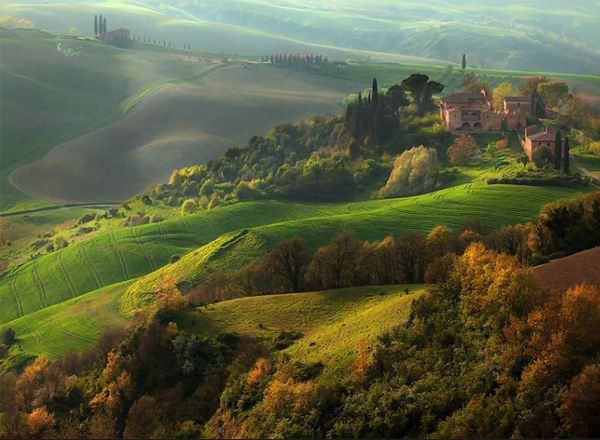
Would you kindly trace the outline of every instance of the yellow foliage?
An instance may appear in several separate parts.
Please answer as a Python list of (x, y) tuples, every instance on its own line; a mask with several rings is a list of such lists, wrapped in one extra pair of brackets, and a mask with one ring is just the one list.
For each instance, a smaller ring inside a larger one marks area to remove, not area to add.
[(358, 346), (358, 352), (357, 357), (355, 361), (351, 366), (351, 370), (353, 377), (356, 381), (361, 382), (366, 378), (370, 364), (370, 357), (369, 353), (368, 346), (366, 339), (361, 339)]
[(264, 413), (273, 415), (278, 418), (282, 417), (297, 416), (314, 407), (314, 401), (316, 397), (315, 386), (311, 383), (296, 383), (292, 381), (285, 382), (273, 380), (269, 385), (265, 392), (261, 406)]

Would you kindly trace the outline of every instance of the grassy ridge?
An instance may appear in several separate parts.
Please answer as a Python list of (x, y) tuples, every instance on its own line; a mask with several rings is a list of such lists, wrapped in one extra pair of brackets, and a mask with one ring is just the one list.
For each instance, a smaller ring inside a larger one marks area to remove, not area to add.
[(96, 343), (104, 328), (121, 327), (128, 323), (128, 319), (119, 313), (120, 297), (130, 282), (109, 286), (68, 301), (38, 311), (10, 322), (8, 326), (16, 330), (18, 337), (18, 349), (11, 351), (11, 355), (3, 361), (5, 365), (18, 366), (28, 359), (43, 353), (47, 354), (50, 359), (57, 359), (73, 351), (81, 351)]
[[(303, 336), (284, 351), (295, 361), (306, 363), (322, 362), (325, 368), (320, 380), (344, 374), (355, 357), (358, 344), (364, 338), (368, 343), (386, 331), (408, 318), (411, 302), (423, 293), (420, 285), (396, 286), (375, 286), (296, 294), (274, 295), (236, 299), (201, 308), (184, 316), (178, 324), (183, 328), (193, 328), (208, 336), (229, 332), (252, 335), (263, 338), (273, 338), (283, 331), (301, 332)], [(410, 294), (405, 294), (406, 289), (410, 290)]]
[[(458, 228), (466, 218), (480, 219), (494, 227), (504, 224), (528, 221), (545, 203), (561, 198), (574, 196), (578, 191), (570, 189), (498, 185), (490, 186), (480, 183), (471, 183), (420, 196), (398, 199), (335, 204), (307, 204), (271, 201), (242, 203), (160, 223), (131, 228), (122, 228), (101, 234), (30, 262), (7, 274), (0, 281), (0, 324), (102, 287), (151, 273), (148, 278), (136, 284), (136, 289), (147, 293), (158, 286), (163, 276), (172, 271), (179, 281), (187, 281), (204, 273), (198, 268), (206, 263), (201, 257), (204, 252), (215, 268), (233, 268), (263, 253), (275, 242), (294, 236), (303, 236), (313, 248), (327, 241), (341, 229), (352, 228), (364, 239), (380, 239), (389, 234), (396, 234), (409, 230), (428, 231), (439, 223)], [(208, 244), (225, 234), (243, 229), (250, 231), (223, 249), (217, 244), (215, 249), (199, 249), (200, 256), (193, 254), (166, 268), (155, 270), (165, 265), (173, 254), (182, 255)]]
[[(130, 287), (124, 297), (129, 309), (136, 310), (148, 304), (164, 279), (168, 277), (179, 283), (193, 283), (216, 270), (235, 270), (257, 256), (263, 255), (278, 241), (298, 236), (303, 237), (313, 249), (329, 240), (338, 232), (346, 228), (353, 229), (362, 239), (379, 240), (390, 234), (396, 235), (411, 230), (428, 231), (440, 224), (455, 228), (461, 227), (468, 218), (482, 221), (495, 228), (505, 224), (528, 222), (544, 204), (559, 198), (574, 196), (577, 192), (570, 189), (498, 185), (488, 186), (481, 183), (467, 184), (420, 196), (390, 200), (361, 202), (329, 206), (337, 208), (337, 213), (271, 223), (249, 229), (224, 237), (185, 256), (176, 263), (162, 268), (140, 279)], [(260, 209), (260, 203), (255, 206)]]

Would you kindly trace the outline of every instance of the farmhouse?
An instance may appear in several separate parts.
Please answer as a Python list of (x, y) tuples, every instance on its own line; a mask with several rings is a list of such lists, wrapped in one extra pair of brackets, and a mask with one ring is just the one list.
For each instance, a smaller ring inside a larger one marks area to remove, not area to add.
[(523, 143), (523, 148), (527, 156), (532, 160), (533, 152), (538, 148), (544, 146), (551, 148), (553, 152), (556, 141), (556, 129), (544, 129), (544, 131), (540, 131), (536, 126), (530, 126), (525, 129), (525, 137)]
[(504, 113), (517, 112), (530, 113), (532, 109), (532, 103), (530, 97), (522, 96), (516, 96), (514, 97), (505, 97), (503, 101), (504, 105)]
[(129, 29), (121, 28), (116, 30), (104, 33), (100, 35), (100, 38), (106, 41), (125, 41), (130, 39), (130, 33)]
[(494, 111), (491, 101), (484, 90), (480, 92), (472, 93), (457, 93), (449, 95), (443, 98), (440, 106), (441, 118), (446, 128), (451, 131), (499, 131), (503, 129), (514, 131), (522, 130), (526, 125), (526, 113), (528, 109), (525, 102), (528, 98), (513, 97), (504, 101), (504, 108), (502, 112)]

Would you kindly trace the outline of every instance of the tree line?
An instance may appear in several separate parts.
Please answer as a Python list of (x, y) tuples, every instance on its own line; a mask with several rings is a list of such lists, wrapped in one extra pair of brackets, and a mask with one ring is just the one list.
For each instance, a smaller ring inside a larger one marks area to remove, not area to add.
[(321, 65), (329, 63), (328, 57), (322, 55), (304, 54), (288, 54), (284, 53), (284, 54), (269, 55), (261, 57), (261, 62), (270, 62), (271, 64), (287, 66), (316, 65)]

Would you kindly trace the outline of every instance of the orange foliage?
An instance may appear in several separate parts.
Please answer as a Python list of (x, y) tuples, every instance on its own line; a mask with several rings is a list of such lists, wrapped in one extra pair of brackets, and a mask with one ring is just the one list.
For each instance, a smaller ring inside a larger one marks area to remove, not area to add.
[(90, 401), (90, 406), (98, 408), (103, 408), (113, 414), (117, 414), (123, 409), (124, 401), (130, 398), (134, 388), (134, 385), (130, 373), (124, 372), (114, 381), (109, 384)]
[(351, 367), (351, 371), (354, 379), (359, 382), (361, 382), (366, 378), (370, 364), (370, 359), (367, 341), (365, 339), (361, 339), (358, 346), (358, 352), (357, 357)]
[(264, 358), (259, 358), (256, 362), (254, 369), (248, 373), (247, 380), (247, 385), (251, 386), (258, 382), (270, 373), (272, 367), (270, 361)]
[(26, 408), (30, 408), (44, 405), (50, 400), (59, 394), (64, 384), (64, 376), (58, 368), (50, 363), (45, 355), (41, 355), (29, 366), (25, 370), (19, 377), (16, 383), (15, 390), (16, 399), (18, 403)]
[(284, 417), (297, 416), (314, 407), (314, 401), (316, 397), (315, 386), (311, 383), (296, 383), (293, 381), (284, 382), (277, 380), (273, 380), (269, 385), (265, 392), (263, 400), (261, 405), (264, 413), (273, 415), (279, 418)]
[(456, 165), (467, 161), (476, 157), (480, 152), (479, 147), (473, 137), (467, 134), (463, 134), (456, 138), (452, 145), (448, 148), (447, 153), (451, 164)]
[(27, 424), (29, 433), (35, 436), (41, 436), (45, 432), (54, 427), (55, 423), (55, 417), (44, 408), (35, 408), (27, 417)]

